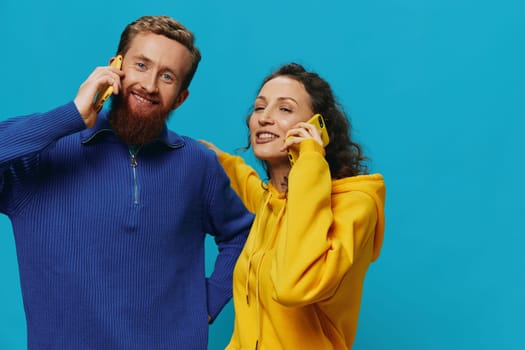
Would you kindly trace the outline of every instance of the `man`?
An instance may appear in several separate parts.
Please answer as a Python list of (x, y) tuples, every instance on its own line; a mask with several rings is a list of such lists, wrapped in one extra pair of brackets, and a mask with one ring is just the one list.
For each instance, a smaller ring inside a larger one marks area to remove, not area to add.
[[(188, 87), (201, 59), (192, 33), (174, 19), (162, 16), (140, 18), (126, 27), (122, 34), (118, 52), (123, 58), (121, 70), (109, 66), (97, 68), (80, 87), (74, 101), (46, 113), (13, 118), (0, 123), (0, 210), (10, 218), (15, 237), (26, 317), (29, 349), (206, 349), (209, 324), (231, 297), (231, 280), (233, 267), (245, 241), (252, 219), (230, 187), (229, 182), (214, 154), (195, 141), (167, 130), (165, 123), (170, 113), (183, 103), (188, 96)], [(205, 279), (204, 258), (204, 242), (207, 232), (214, 236), (219, 252), (213, 273)], [(112, 85), (115, 94), (109, 111), (98, 112), (93, 102), (99, 90), (103, 90)]]

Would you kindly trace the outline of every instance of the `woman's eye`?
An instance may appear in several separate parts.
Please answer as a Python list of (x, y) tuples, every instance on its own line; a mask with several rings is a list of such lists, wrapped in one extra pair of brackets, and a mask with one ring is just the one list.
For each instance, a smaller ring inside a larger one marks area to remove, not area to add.
[(254, 111), (260, 111), (264, 110), (264, 107), (260, 106), (255, 106), (254, 109)]
[(288, 113), (292, 112), (292, 110), (288, 108), (284, 107), (279, 108), (282, 109), (280, 110)]

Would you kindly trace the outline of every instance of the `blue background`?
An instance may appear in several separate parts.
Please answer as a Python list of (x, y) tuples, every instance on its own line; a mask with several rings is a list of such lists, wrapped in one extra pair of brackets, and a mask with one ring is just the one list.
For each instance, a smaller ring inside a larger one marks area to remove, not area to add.
[[(370, 269), (366, 283), (355, 349), (524, 349), (525, 275), (523, 212), (525, 105), (525, 2), (517, 0), (484, 1), (464, 0), (274, 1), (120, 1), (43, 1), (1, 0), (0, 5), (0, 28), (2, 35), (0, 121), (8, 117), (47, 110), (73, 99), (80, 84), (97, 65), (105, 65), (116, 49), (121, 30), (134, 19), (145, 14), (170, 14), (194, 31), (204, 58), (192, 85), (189, 99), (172, 115), (169, 124), (176, 132), (212, 141), (229, 152), (245, 144), (246, 134), (243, 120), (263, 77), (283, 62), (296, 61), (326, 77), (353, 120), (356, 137), (372, 160), (371, 169), (384, 174), (388, 186), (386, 235), (382, 255)], [(0, 215), (0, 349), (25, 349), (25, 324), (12, 231), (8, 218)], [(210, 349), (223, 349), (232, 331), (233, 312), (230, 303), (210, 330)], [(216, 253), (208, 240), (208, 269)]]

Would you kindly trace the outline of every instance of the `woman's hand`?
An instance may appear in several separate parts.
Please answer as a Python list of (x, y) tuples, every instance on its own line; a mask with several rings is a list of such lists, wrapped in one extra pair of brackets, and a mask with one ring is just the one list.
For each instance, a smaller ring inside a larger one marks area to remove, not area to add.
[(291, 147), (297, 147), (303, 140), (308, 139), (313, 139), (317, 142), (323, 147), (325, 146), (323, 143), (320, 132), (315, 125), (305, 122), (301, 122), (296, 124), (293, 128), (289, 129), (286, 135), (286, 139), (282, 149), (282, 151), (286, 150)]
[(221, 150), (216, 146), (212, 143), (205, 140), (199, 139), (201, 140), (197, 140), (200, 142), (210, 149), (211, 150), (215, 152), (217, 156), (219, 156), (224, 153), (222, 150)]

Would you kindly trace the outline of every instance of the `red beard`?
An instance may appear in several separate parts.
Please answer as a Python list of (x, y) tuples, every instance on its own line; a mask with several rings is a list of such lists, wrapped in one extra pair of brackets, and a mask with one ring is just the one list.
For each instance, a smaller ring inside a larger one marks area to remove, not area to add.
[[(113, 96), (111, 102), (111, 108), (109, 114), (109, 120), (112, 127), (120, 139), (127, 144), (132, 145), (143, 145), (151, 142), (158, 138), (165, 126), (165, 123), (169, 116), (171, 109), (162, 108), (161, 102), (153, 108), (132, 108), (129, 103), (129, 98), (132, 98), (129, 91), (123, 91), (122, 94)], [(153, 96), (158, 100), (159, 96)]]

